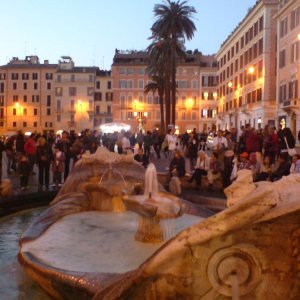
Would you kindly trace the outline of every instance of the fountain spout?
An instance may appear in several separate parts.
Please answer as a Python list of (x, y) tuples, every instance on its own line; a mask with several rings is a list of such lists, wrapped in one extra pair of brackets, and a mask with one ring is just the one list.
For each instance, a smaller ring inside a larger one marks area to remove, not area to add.
[(132, 210), (140, 215), (139, 224), (134, 238), (139, 241), (148, 243), (159, 242), (163, 242), (165, 235), (160, 223), (161, 219), (173, 219), (180, 216), (183, 212), (181, 202), (177, 197), (164, 193), (158, 192), (157, 174), (155, 166), (151, 163), (148, 167), (145, 173), (145, 184), (144, 195), (140, 196), (123, 196), (123, 201), (128, 210)]

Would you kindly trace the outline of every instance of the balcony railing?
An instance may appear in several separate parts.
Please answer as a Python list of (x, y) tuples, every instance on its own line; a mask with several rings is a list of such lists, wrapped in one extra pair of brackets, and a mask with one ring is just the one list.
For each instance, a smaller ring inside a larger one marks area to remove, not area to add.
[(280, 108), (284, 110), (285, 111), (289, 111), (293, 109), (299, 108), (300, 106), (300, 100), (296, 98), (292, 99), (291, 99), (284, 101), (280, 104)]

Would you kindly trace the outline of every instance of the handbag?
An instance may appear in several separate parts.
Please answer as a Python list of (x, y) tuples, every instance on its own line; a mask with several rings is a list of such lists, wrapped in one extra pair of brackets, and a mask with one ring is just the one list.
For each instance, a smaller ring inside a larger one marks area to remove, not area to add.
[(287, 147), (287, 150), (290, 157), (291, 155), (291, 157), (297, 154), (296, 149), (294, 148), (289, 148), (289, 145), (288, 145), (286, 137), (284, 137), (285, 142)]

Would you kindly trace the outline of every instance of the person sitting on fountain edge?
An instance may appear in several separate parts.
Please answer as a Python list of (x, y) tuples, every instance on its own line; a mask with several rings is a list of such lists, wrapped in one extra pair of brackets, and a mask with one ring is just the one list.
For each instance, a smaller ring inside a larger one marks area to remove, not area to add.
[(176, 149), (174, 157), (170, 163), (169, 168), (169, 178), (174, 177), (172, 176), (180, 177), (178, 178), (185, 176), (186, 171), (185, 168), (185, 160), (180, 151)]
[(134, 160), (138, 162), (142, 165), (145, 167), (143, 168), (147, 168), (147, 167), (149, 163), (149, 159), (143, 152), (143, 148), (139, 148), (138, 151), (139, 152), (135, 155), (134, 156)]

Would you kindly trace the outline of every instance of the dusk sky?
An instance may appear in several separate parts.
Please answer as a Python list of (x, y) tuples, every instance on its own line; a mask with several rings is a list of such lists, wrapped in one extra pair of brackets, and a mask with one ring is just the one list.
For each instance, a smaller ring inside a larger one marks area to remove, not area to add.
[[(78, 66), (90, 66), (95, 65), (105, 69), (110, 69), (115, 49), (126, 50), (144, 50), (149, 44), (150, 29), (154, 21), (153, 9), (155, 4), (164, 2), (160, 0), (49, 0), (1, 0), (1, 34), (0, 65), (6, 64), (12, 57), (23, 58), (27, 55), (37, 54), (41, 62), (46, 59), (55, 64), (62, 55), (70, 55)], [(187, 4), (196, 8), (197, 12), (194, 20), (197, 30), (192, 41), (186, 42), (186, 50), (198, 49), (204, 54), (212, 54), (217, 52), (221, 44), (245, 16), (249, 8), (255, 4), (256, 0), (190, 0)]]

